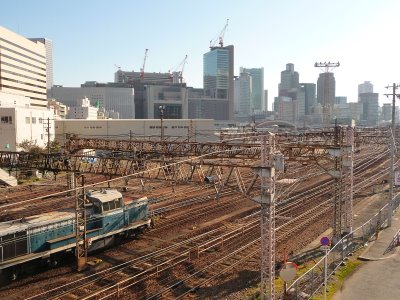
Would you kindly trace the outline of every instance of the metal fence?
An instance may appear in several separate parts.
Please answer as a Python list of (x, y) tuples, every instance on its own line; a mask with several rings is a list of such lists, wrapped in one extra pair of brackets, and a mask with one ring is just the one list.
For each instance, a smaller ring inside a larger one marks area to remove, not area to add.
[[(386, 224), (388, 213), (388, 203), (383, 207), (369, 220), (362, 225), (346, 235), (331, 248), (327, 253), (327, 278), (329, 278), (345, 260), (347, 256), (353, 253), (357, 250), (365, 246), (372, 236), (374, 236)], [(309, 270), (296, 280), (288, 287), (286, 295), (281, 295), (280, 299), (294, 299), (298, 300), (311, 298), (316, 292), (324, 286), (325, 272), (325, 254), (324, 257), (320, 260)], [(392, 202), (393, 206), (393, 210), (398, 208), (400, 203), (400, 193), (394, 197)]]

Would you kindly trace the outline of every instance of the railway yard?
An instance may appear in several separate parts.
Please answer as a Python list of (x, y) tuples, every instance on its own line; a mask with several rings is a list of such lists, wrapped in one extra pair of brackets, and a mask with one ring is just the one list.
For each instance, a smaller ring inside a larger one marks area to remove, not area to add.
[[(151, 227), (114, 241), (113, 246), (88, 254), (88, 267), (77, 273), (72, 252), (52, 257), (51, 267), (36, 266), (17, 270), (18, 279), (0, 287), (0, 299), (223, 299), (246, 299), (246, 290), (260, 283), (260, 261), (262, 240), (260, 232), (260, 204), (252, 200), (262, 194), (263, 177), (256, 175), (254, 168), (264, 155), (259, 140), (261, 135), (232, 136), (199, 153), (199, 146), (185, 144), (142, 142), (128, 149), (119, 143), (117, 150), (135, 152), (131, 157), (114, 158), (107, 161), (107, 170), (99, 156), (94, 164), (103, 165), (102, 169), (91, 166), (75, 151), (57, 172), (56, 178), (46, 178), (34, 183), (0, 189), (0, 222), (21, 222), (32, 216), (50, 212), (76, 208), (76, 196), (73, 191), (80, 187), (70, 185), (65, 167), (75, 166), (85, 177), (85, 190), (113, 189), (119, 191), (124, 199), (148, 198), (148, 216), (151, 220)], [(355, 130), (352, 152), (351, 185), (349, 176), (344, 174), (338, 181), (330, 170), (338, 170), (338, 161), (342, 156), (329, 157), (331, 149), (346, 149), (345, 132), (341, 136), (336, 128), (329, 131), (315, 132), (301, 136), (297, 134), (276, 134), (275, 149), (284, 156), (285, 166), (281, 169), (277, 168), (274, 180), (275, 212), (275, 260), (277, 269), (285, 251), (290, 256), (298, 253), (332, 225), (339, 201), (340, 220), (345, 219), (348, 202), (346, 193), (351, 187), (352, 215), (357, 215), (358, 209), (368, 204), (378, 206), (387, 201), (387, 182), (390, 158), (385, 130)], [(81, 145), (81, 149), (109, 149), (109, 142), (80, 141), (71, 146)], [(56, 164), (49, 156), (44, 158), (48, 170), (53, 172)], [(5, 155), (0, 160), (3, 168), (12, 165), (10, 157)], [(353, 222), (361, 222), (369, 216), (360, 216)], [(40, 158), (36, 158), (35, 166), (40, 170)], [(274, 147), (270, 140), (268, 148)], [(79, 167), (74, 163), (80, 159)], [(126, 141), (131, 147), (134, 142)], [(148, 150), (143, 147), (150, 143)]]

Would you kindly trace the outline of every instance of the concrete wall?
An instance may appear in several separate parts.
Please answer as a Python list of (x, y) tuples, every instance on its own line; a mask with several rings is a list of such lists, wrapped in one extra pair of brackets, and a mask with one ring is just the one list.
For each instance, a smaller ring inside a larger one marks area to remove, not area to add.
[[(137, 120), (122, 119), (118, 120), (55, 120), (55, 130), (56, 140), (63, 144), (65, 143), (65, 135), (68, 133), (76, 134), (81, 137), (91, 137), (119, 139), (129, 139), (131, 130), (132, 138), (147, 137), (160, 137), (161, 133), (161, 121), (157, 119)], [(191, 127), (196, 135), (196, 141), (205, 141), (214, 139), (214, 120), (210, 119), (192, 119), (194, 120), (184, 119), (179, 120), (173, 119), (163, 119), (164, 134), (165, 138), (176, 137), (187, 138)]]

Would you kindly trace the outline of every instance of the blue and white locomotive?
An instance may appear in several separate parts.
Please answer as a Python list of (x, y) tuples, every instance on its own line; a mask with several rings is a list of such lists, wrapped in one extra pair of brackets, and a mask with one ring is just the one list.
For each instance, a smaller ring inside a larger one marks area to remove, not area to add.
[[(45, 213), (16, 220), (0, 223), (0, 275), (5, 276), (12, 280), (17, 278), (19, 273), (33, 261), (40, 260), (56, 264), (58, 256), (65, 252), (74, 250), (76, 245), (75, 226), (75, 212), (70, 210)], [(88, 202), (86, 206), (86, 235), (90, 245), (88, 252), (102, 248), (113, 243), (116, 238), (128, 235), (142, 229), (150, 227), (151, 221), (148, 217), (148, 198), (144, 197), (136, 200), (123, 198), (121, 193), (116, 190), (109, 189), (100, 191), (90, 191), (86, 194)]]

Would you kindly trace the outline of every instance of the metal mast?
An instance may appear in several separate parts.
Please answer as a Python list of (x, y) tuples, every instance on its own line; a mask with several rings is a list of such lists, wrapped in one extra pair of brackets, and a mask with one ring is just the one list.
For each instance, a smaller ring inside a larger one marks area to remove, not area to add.
[[(327, 74), (324, 79), (324, 83), (323, 104), (322, 102), (323, 110), (323, 124), (329, 124), (331, 111), (332, 109), (331, 104), (329, 101), (329, 92), (331, 88), (329, 85)], [(326, 74), (330, 73), (329, 71), (335, 68), (340, 66), (339, 62), (335, 63), (327, 62), (316, 62), (313, 66), (319, 68)]]
[(333, 223), (333, 238), (335, 238), (334, 243), (339, 240), (340, 240), (343, 226), (342, 221), (342, 196), (343, 192), (342, 171), (341, 143), (342, 139), (342, 131), (340, 127), (335, 124), (335, 148), (332, 149), (331, 154), (334, 158), (334, 166), (335, 166), (334, 170), (329, 173), (335, 179), (334, 188), (335, 188), (334, 193), (334, 200)]
[(344, 226), (344, 232), (349, 234), (352, 230), (353, 224), (353, 172), (354, 150), (354, 124), (345, 128), (345, 144), (343, 148), (343, 158), (342, 162), (344, 177), (346, 179), (345, 183), (345, 191), (344, 195), (345, 199), (344, 203), (345, 207)]
[(275, 286), (274, 282), (275, 278), (275, 202), (274, 198), (275, 190), (275, 165), (279, 169), (283, 169), (283, 160), (280, 160), (281, 164), (276, 164), (276, 162), (280, 156), (275, 151), (275, 136), (269, 132), (269, 142), (267, 145), (267, 136), (261, 136), (261, 163), (260, 167), (255, 167), (254, 170), (260, 177), (261, 181), (261, 195), (252, 199), (261, 205), (261, 288), (261, 300), (274, 299), (275, 295)]
[[(86, 229), (86, 208), (85, 210), (86, 195), (84, 186), (85, 184), (85, 179), (83, 175), (75, 177), (77, 182), (80, 176), (81, 180), (81, 195), (79, 192), (80, 189), (76, 188), (75, 191), (76, 206), (75, 213), (76, 221), (75, 225), (76, 225), (75, 229), (76, 239), (76, 248), (75, 252), (76, 256), (77, 270), (80, 271), (84, 269), (87, 261), (87, 252)], [(77, 186), (77, 184), (74, 185)]]
[(390, 168), (390, 172), (389, 179), (390, 183), (388, 203), (388, 219), (387, 224), (389, 228), (391, 225), (393, 209), (392, 204), (393, 193), (394, 181), (394, 174), (395, 172), (394, 167), (395, 145), (395, 110), (395, 104), (396, 96), (399, 98), (400, 94), (396, 94), (396, 91), (400, 86), (393, 83), (392, 87), (391, 85), (386, 87), (387, 89), (392, 88), (392, 93), (390, 94), (385, 94), (388, 98), (388, 96), (392, 96), (392, 111), (391, 130), (391, 134), (390, 138), (391, 142), (391, 149)]

